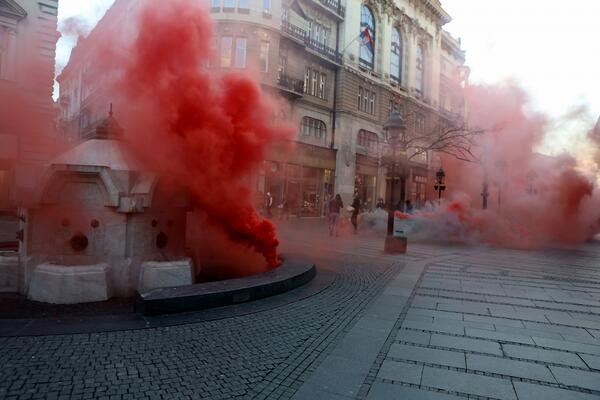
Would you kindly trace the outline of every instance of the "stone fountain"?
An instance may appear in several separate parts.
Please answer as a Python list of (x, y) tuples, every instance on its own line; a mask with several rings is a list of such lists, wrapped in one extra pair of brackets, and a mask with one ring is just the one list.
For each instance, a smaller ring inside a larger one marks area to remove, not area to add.
[(186, 215), (190, 208), (190, 198), (184, 189), (173, 184), (166, 178), (145, 170), (131, 153), (128, 144), (122, 140), (122, 131), (111, 112), (108, 117), (86, 136), (86, 140), (62, 154), (51, 162), (33, 206), (21, 213), (22, 237), (18, 283), (19, 291), (33, 300), (51, 303), (67, 304), (107, 300), (112, 297), (132, 297), (137, 289), (142, 292), (150, 289), (192, 284), (194, 275), (192, 260), (186, 256), (185, 246)]

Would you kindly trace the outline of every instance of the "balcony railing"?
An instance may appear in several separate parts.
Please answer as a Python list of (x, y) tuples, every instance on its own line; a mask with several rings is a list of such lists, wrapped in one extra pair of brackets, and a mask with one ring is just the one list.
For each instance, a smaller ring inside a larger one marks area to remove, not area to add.
[(305, 41), (306, 46), (310, 49), (317, 52), (325, 57), (338, 64), (342, 64), (342, 54), (333, 49), (329, 47), (318, 41), (306, 36)]
[(341, 17), (344, 18), (345, 12), (345, 7), (342, 5), (340, 0), (313, 0), (315, 1), (322, 4), (323, 6), (332, 11)]
[(280, 73), (278, 79), (278, 85), (288, 91), (295, 93), (299, 95), (303, 95), (304, 91), (304, 81), (302, 80), (293, 78), (284, 73)]
[(281, 28), (283, 32), (300, 41), (304, 41), (306, 36), (306, 32), (302, 29), (292, 24), (287, 21), (282, 21)]

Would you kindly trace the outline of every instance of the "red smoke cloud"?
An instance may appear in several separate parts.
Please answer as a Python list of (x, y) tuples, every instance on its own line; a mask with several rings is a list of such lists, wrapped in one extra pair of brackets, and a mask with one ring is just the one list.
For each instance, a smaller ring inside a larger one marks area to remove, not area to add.
[(255, 79), (243, 72), (231, 72), (220, 75), (213, 70), (203, 68), (212, 57), (213, 23), (208, 10), (202, 2), (187, 0), (170, 0), (169, 2), (145, 1), (140, 9), (134, 39), (127, 47), (124, 53), (103, 49), (111, 59), (102, 61), (117, 68), (119, 76), (113, 86), (112, 98), (117, 104), (117, 118), (124, 128), (127, 138), (150, 169), (174, 178), (191, 190), (197, 208), (206, 213), (206, 222), (223, 230), (229, 240), (246, 245), (263, 255), (269, 267), (274, 267), (279, 263), (277, 251), (278, 244), (274, 224), (260, 217), (254, 207), (250, 181), (264, 159), (266, 149), (274, 143), (289, 138), (292, 132), (287, 126), (277, 123), (276, 114), (279, 107), (275, 100), (264, 95)]
[[(443, 161), (448, 189), (444, 196), (449, 201), (434, 209), (417, 213), (412, 219), (414, 235), (430, 239), (481, 242), (505, 246), (529, 248), (560, 243), (578, 243), (589, 239), (600, 230), (600, 196), (592, 177), (585, 176), (576, 169), (576, 161), (568, 156), (550, 157), (535, 153), (534, 148), (543, 136), (546, 126), (546, 118), (529, 110), (527, 96), (520, 88), (511, 83), (503, 85), (470, 87), (467, 92), (469, 107), (469, 123), (471, 128), (484, 128), (487, 132), (480, 138), (476, 152), (479, 163), (467, 163), (446, 156)], [(487, 177), (489, 195), (487, 211), (482, 209), (483, 184)]]

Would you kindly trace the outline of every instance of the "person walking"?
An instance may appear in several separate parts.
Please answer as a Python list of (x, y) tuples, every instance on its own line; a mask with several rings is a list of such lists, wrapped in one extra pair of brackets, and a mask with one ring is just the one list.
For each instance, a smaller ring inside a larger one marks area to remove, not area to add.
[(336, 193), (336, 195), (329, 203), (329, 235), (332, 236), (335, 234), (336, 238), (339, 234), (338, 228), (339, 224), (340, 211), (343, 207), (343, 202), (340, 195)]
[(285, 195), (278, 206), (280, 214), (279, 215), (280, 220), (288, 220), (289, 218), (289, 210), (287, 202)]
[(351, 217), (351, 222), (353, 226), (355, 235), (357, 232), (357, 219), (360, 209), (360, 201), (358, 197), (359, 196), (355, 196), (351, 205), (353, 209), (352, 208)]
[(266, 196), (265, 205), (267, 213), (268, 218), (272, 218), (272, 211), (271, 211), (273, 204), (273, 198), (270, 192), (267, 192)]
[(413, 206), (410, 200), (406, 200), (405, 207), (405, 212), (408, 214), (412, 214), (414, 210)]

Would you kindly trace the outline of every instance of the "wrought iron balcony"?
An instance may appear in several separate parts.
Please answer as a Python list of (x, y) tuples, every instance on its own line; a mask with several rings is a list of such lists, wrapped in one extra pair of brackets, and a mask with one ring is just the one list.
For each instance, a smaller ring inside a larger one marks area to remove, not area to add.
[(342, 65), (342, 54), (318, 41), (307, 36), (305, 40), (306, 47), (316, 52), (337, 64)]
[(304, 42), (305, 40), (306, 34), (305, 30), (302, 29), (292, 24), (288, 21), (282, 21), (281, 27), (282, 31), (282, 32), (299, 41)]
[(338, 15), (339, 17), (344, 18), (345, 14), (345, 7), (342, 5), (340, 0), (312, 0), (314, 1), (321, 4), (323, 6), (327, 9)]
[(278, 77), (278, 85), (285, 90), (292, 93), (297, 95), (302, 96), (304, 92), (304, 81), (302, 80), (293, 78), (284, 73), (280, 73)]

